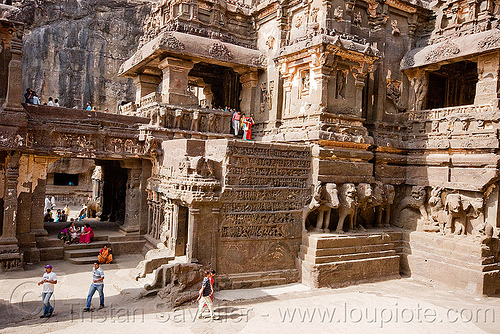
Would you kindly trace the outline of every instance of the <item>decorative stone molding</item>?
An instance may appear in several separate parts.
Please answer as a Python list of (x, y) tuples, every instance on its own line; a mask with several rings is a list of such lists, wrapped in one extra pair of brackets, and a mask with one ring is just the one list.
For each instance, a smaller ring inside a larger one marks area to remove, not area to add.
[(212, 57), (224, 60), (232, 60), (233, 56), (227, 47), (222, 43), (218, 41), (215, 41), (210, 47), (208, 51), (208, 52)]

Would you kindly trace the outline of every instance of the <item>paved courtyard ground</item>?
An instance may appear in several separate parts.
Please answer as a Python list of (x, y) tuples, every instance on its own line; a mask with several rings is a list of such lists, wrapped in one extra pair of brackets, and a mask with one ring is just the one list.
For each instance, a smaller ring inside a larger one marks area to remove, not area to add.
[[(55, 307), (54, 317), (40, 320), (40, 298), (41, 288), (36, 284), (42, 276), (44, 264), (28, 265), (25, 271), (0, 273), (0, 333), (121, 333), (264, 333), (487, 333), (499, 333), (500, 315), (500, 298), (474, 296), (437, 287), (431, 283), (410, 278), (352, 286), (341, 289), (327, 289), (311, 290), (300, 284), (257, 289), (221, 291), (216, 294), (216, 312), (220, 319), (216, 321), (195, 319), (196, 305), (191, 304), (172, 311), (166, 309), (164, 301), (157, 296), (139, 297), (143, 291), (141, 283), (133, 280), (129, 272), (143, 258), (138, 255), (120, 256), (116, 264), (104, 265), (106, 308), (88, 313), (82, 313), (91, 279), (91, 266), (76, 266), (61, 260), (51, 262), (58, 277), (53, 303)], [(98, 306), (98, 294), (93, 298), (93, 305)]]

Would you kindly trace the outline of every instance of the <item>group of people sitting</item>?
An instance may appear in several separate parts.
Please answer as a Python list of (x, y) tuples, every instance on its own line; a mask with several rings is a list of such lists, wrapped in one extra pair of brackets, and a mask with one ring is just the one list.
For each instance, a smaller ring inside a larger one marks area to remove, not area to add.
[(88, 223), (80, 228), (75, 227), (75, 223), (73, 222), (63, 228), (58, 234), (58, 238), (64, 242), (64, 244), (77, 243), (86, 243), (86, 244), (90, 243), (93, 237), (94, 237), (94, 233), (92, 229)]
[[(66, 246), (72, 243), (89, 244), (94, 236), (94, 232), (88, 223), (84, 224), (81, 228), (76, 227), (74, 222), (73, 222), (64, 228), (58, 233), (58, 238), (63, 241)], [(103, 264), (107, 264), (113, 262), (113, 257), (110, 249), (105, 244), (98, 254), (98, 259), (99, 263)]]

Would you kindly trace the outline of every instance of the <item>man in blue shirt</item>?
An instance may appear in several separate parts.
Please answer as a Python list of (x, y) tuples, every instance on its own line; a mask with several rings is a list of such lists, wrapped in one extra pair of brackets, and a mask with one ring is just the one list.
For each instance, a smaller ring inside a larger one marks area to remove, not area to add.
[(93, 281), (90, 287), (89, 294), (88, 293), (86, 308), (83, 309), (84, 313), (90, 311), (91, 301), (94, 294), (97, 290), (99, 292), (100, 304), (99, 309), (104, 308), (104, 295), (103, 291), (104, 285), (103, 281), (104, 279), (104, 273), (100, 266), (99, 262), (96, 261), (94, 264), (94, 267), (92, 271), (93, 277)]

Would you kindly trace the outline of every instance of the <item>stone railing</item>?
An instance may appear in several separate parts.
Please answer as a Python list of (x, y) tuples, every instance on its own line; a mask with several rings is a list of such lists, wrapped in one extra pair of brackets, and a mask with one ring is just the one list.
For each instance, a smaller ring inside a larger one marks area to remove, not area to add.
[(161, 103), (161, 94), (156, 92), (154, 92), (147, 95), (146, 95), (140, 99), (140, 107), (143, 108), (152, 105)]
[(451, 117), (466, 117), (468, 116), (480, 118), (484, 118), (485, 115), (494, 113), (498, 111), (496, 107), (492, 104), (487, 104), (485, 105), (468, 105), (434, 109), (418, 111), (414, 111), (408, 112), (407, 117), (407, 121), (411, 123), (416, 122), (421, 122), (437, 120), (442, 120)]
[[(150, 125), (167, 128), (193, 132), (225, 134), (230, 134), (232, 113), (219, 109), (214, 109), (165, 105), (153, 102), (148, 105), (143, 105), (137, 110), (141, 117), (150, 118)], [(152, 98), (150, 101), (154, 101)]]
[(134, 116), (138, 116), (137, 107), (135, 103), (136, 102), (132, 102), (128, 103), (119, 107), (119, 114), (123, 115)]

